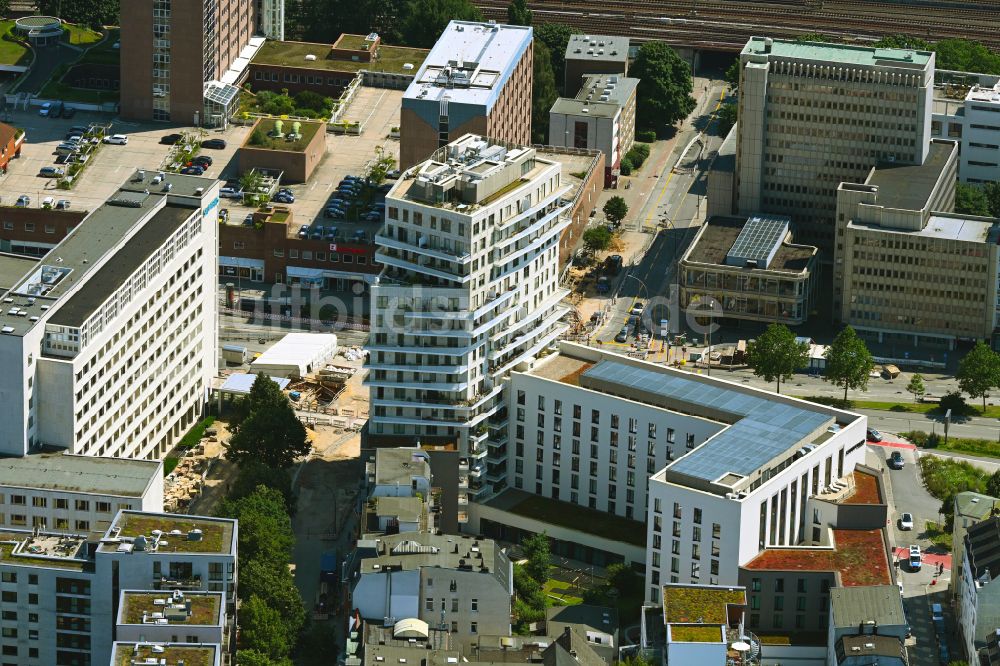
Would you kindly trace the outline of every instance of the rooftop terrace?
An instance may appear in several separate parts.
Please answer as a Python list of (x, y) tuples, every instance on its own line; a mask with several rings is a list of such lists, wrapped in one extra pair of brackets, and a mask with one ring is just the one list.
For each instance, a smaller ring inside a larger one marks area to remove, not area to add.
[(214, 666), (220, 662), (221, 655), (217, 645), (207, 645), (136, 643), (123, 643), (115, 642), (113, 649), (112, 666), (135, 666), (147, 664), (165, 664), (165, 666), (177, 666), (182, 663), (186, 666)]
[(40, 533), (36, 536), (30, 531), (7, 530), (0, 533), (0, 563), (27, 566), (52, 567), (81, 570), (90, 562), (86, 555), (86, 538), (81, 535), (75, 535)]
[[(282, 137), (272, 135), (275, 131), (278, 119), (262, 118), (257, 123), (241, 147), (260, 150), (271, 150), (287, 152), (304, 152), (315, 136), (323, 126), (321, 122), (297, 121), (282, 121)], [(292, 140), (287, 139), (292, 132), (295, 122), (299, 127), (299, 136)]]
[(170, 553), (213, 553), (228, 554), (233, 552), (233, 541), (235, 521), (227, 519), (219, 519), (173, 514), (159, 514), (122, 511), (113, 523), (105, 538), (119, 538), (123, 543), (103, 543), (100, 547), (103, 552), (131, 550), (135, 547), (135, 538), (141, 536), (145, 538), (144, 548), (147, 552)]
[(829, 571), (839, 575), (841, 584), (846, 587), (855, 586), (884, 585), (892, 583), (881, 530), (845, 530), (833, 529), (833, 548), (791, 547), (775, 547), (767, 549), (743, 567), (749, 570), (796, 571)]
[(119, 622), (126, 624), (202, 625), (218, 625), (222, 623), (222, 593), (206, 592), (158, 592), (160, 593), (123, 591)]
[[(252, 60), (253, 64), (299, 67), (309, 69), (355, 73), (362, 70), (395, 73), (413, 73), (418, 69), (428, 53), (426, 49), (380, 45), (372, 62), (363, 62), (331, 57), (332, 46), (328, 44), (268, 40)], [(315, 60), (307, 60), (307, 56), (315, 56)], [(408, 64), (413, 66), (408, 69), (403, 66)]]

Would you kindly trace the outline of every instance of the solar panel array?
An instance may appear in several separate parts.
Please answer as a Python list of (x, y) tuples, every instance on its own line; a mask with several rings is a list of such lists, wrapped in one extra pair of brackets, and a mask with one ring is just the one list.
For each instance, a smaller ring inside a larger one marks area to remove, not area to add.
[(756, 261), (761, 268), (766, 268), (774, 256), (788, 232), (790, 219), (784, 216), (752, 216), (746, 223), (728, 253), (726, 261), (727, 265), (743, 266), (748, 261)]
[(745, 393), (721, 384), (712, 384), (611, 361), (605, 360), (584, 372), (582, 376), (697, 405), (701, 405), (732, 414), (736, 422), (668, 466), (670, 470), (712, 482), (730, 472), (748, 476), (794, 446), (811, 433), (826, 424), (832, 417), (823, 413)]
[(232, 85), (215, 82), (209, 82), (206, 86), (204, 93), (204, 97), (210, 101), (225, 107), (227, 107), (235, 100), (239, 93), (240, 89)]

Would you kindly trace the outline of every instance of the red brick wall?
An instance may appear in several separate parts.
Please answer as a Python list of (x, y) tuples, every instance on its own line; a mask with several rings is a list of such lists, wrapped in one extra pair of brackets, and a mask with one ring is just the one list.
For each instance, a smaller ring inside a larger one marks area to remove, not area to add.
[[(337, 98), (349, 82), (356, 76), (356, 72), (349, 71), (317, 69), (265, 64), (251, 63), (248, 69), (247, 83), (249, 83), (252, 91), (267, 90), (277, 92), (287, 89), (291, 95), (307, 90), (329, 97)], [(297, 78), (297, 82), (287, 81), (286, 76)], [(274, 81), (274, 74), (278, 80)]]
[[(238, 149), (239, 170), (241, 174), (253, 168), (260, 168), (283, 171), (283, 183), (298, 183), (305, 182), (326, 153), (326, 130), (324, 126), (320, 126), (309, 143), (302, 152), (265, 149), (251, 146), (246, 143)], [(293, 121), (286, 121), (285, 126), (290, 132)], [(255, 130), (251, 130), (248, 139)]]
[[(78, 226), (87, 214), (87, 211), (77, 211), (47, 210), (40, 208), (17, 208), (10, 206), (0, 206), (0, 239), (7, 241), (27, 241), (56, 244), (66, 236), (71, 228)], [(51, 231), (46, 231), (47, 226)], [(32, 231), (30, 225), (34, 225)]]
[(601, 152), (597, 163), (591, 171), (590, 176), (581, 188), (570, 211), (572, 221), (570, 226), (563, 231), (560, 241), (560, 266), (565, 265), (571, 258), (573, 250), (578, 244), (590, 218), (590, 214), (597, 205), (598, 198), (602, 190), (605, 176), (605, 155)]

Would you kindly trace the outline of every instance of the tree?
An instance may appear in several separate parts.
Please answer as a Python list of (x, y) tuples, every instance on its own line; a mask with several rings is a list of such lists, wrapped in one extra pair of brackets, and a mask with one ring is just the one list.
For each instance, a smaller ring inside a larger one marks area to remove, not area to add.
[(481, 11), (467, 0), (408, 0), (403, 16), (402, 25), (402, 36), (407, 45), (415, 47), (430, 48), (438, 39), (451, 20), (483, 21), (484, 17)]
[(938, 41), (933, 47), (936, 54), (936, 65), (938, 69), (989, 74), (1000, 74), (1000, 55), (990, 51), (981, 43), (965, 39), (955, 38)]
[(975, 346), (960, 362), (956, 375), (960, 390), (967, 394), (972, 398), (982, 398), (983, 411), (986, 412), (986, 398), (991, 390), (1000, 386), (1000, 356), (980, 340)]
[(875, 43), (875, 48), (885, 48), (908, 49), (929, 51), (933, 49), (933, 45), (922, 39), (907, 35), (901, 34), (886, 35)]
[(266, 602), (268, 606), (277, 610), (291, 642), (294, 642), (306, 624), (306, 611), (300, 593), (295, 585), (293, 577), (287, 566), (287, 562), (267, 562), (262, 556), (247, 562), (245, 566), (241, 566), (240, 593), (241, 598), (257, 597)]
[(0, 0), (0, 16), (4, 17), (8, 17), (10, 14), (11, 3), (10, 0)]
[(294, 95), (294, 104), (297, 109), (310, 109), (319, 113), (327, 113), (333, 105), (333, 98), (325, 97), (311, 90), (304, 90)]
[(278, 610), (270, 607), (267, 602), (255, 596), (250, 596), (240, 604), (240, 645), (257, 651), (263, 655), (275, 660), (287, 658), (294, 643), (290, 640), (280, 614)]
[(366, 179), (368, 183), (376, 186), (382, 184), (388, 176), (388, 172), (393, 169), (396, 163), (395, 157), (391, 153), (387, 153), (381, 145), (376, 148), (376, 158), (369, 168), (366, 174)]
[(1000, 498), (1000, 471), (996, 471), (991, 475), (987, 481), (986, 490), (986, 494), (996, 498)]
[(724, 79), (733, 89), (738, 88), (741, 69), (739, 56), (737, 57), (726, 70), (724, 74)]
[(238, 534), (239, 567), (247, 566), (250, 561), (257, 560), (273, 566), (285, 565), (290, 561), (295, 540), (290, 517), (287, 512), (284, 500), (280, 492), (260, 485), (253, 493), (243, 498), (235, 500), (225, 499), (220, 503), (217, 513), (220, 517), (234, 518), (240, 521), (240, 528)]
[(120, 5), (119, 0), (39, 0), (37, 4), (39, 13), (50, 16), (57, 16), (67, 22), (87, 25), (98, 29), (105, 25), (117, 25), (119, 21)]
[(955, 196), (955, 212), (961, 214), (969, 215), (986, 216), (990, 216), (990, 203), (983, 189), (976, 186), (960, 182), (957, 182)]
[(624, 199), (617, 195), (610, 198), (604, 205), (602, 209), (607, 219), (614, 224), (619, 224), (626, 216), (629, 209)]
[(556, 80), (557, 91), (561, 94), (565, 92), (565, 54), (571, 34), (580, 34), (579, 30), (562, 24), (548, 23), (543, 23), (533, 29), (536, 43), (541, 42), (549, 49), (553, 72)]
[(789, 380), (796, 370), (805, 366), (808, 362), (808, 345), (803, 342), (796, 342), (794, 334), (783, 324), (773, 323), (755, 340), (749, 343), (747, 347), (748, 363), (755, 375), (769, 382), (777, 381), (776, 393), (780, 393), (780, 382)]
[(240, 465), (237, 476), (227, 494), (227, 498), (231, 500), (237, 500), (248, 496), (256, 490), (259, 485), (274, 489), (282, 494), (287, 508), (290, 510), (294, 509), (294, 497), (291, 485), (291, 478), (287, 470), (279, 469), (274, 469), (256, 460), (249, 460)]
[(828, 43), (833, 41), (831, 37), (817, 33), (807, 33), (796, 36), (796, 42), (813, 42)]
[(293, 666), (293, 662), (289, 658), (273, 659), (269, 656), (255, 649), (238, 649), (236, 663), (240, 666)]
[(526, 0), (511, 0), (507, 9), (508, 23), (512, 25), (530, 26), (532, 23), (532, 13), (527, 5)]
[(550, 558), (550, 544), (546, 533), (540, 533), (522, 540), (521, 547), (528, 562), (524, 566), (527, 574), (540, 584), (544, 584), (548, 580), (551, 567)]
[(990, 182), (983, 185), (983, 191), (988, 203), (989, 215), (993, 217), (1000, 217), (1000, 182)]
[(663, 41), (651, 41), (641, 45), (629, 75), (640, 79), (637, 91), (638, 107), (636, 115), (637, 126), (643, 129), (655, 129), (660, 136), (676, 123), (685, 118), (694, 110), (696, 103), (692, 95), (691, 66)]
[(836, 385), (844, 387), (844, 401), (847, 401), (848, 390), (867, 390), (869, 375), (875, 365), (874, 360), (863, 340), (857, 336), (855, 331), (851, 326), (847, 326), (839, 332), (832, 343), (825, 352), (826, 365), (825, 376)]
[(292, 406), (273, 380), (260, 373), (254, 383), (249, 397), (244, 399), (237, 408), (239, 415), (236, 431), (225, 445), (227, 459), (239, 464), (248, 460), (256, 460), (274, 468), (287, 468), (299, 457), (308, 454), (311, 449), (304, 427), (296, 415)]
[(605, 225), (600, 225), (586, 229), (583, 234), (583, 241), (585, 246), (589, 251), (594, 252), (601, 251), (609, 247), (612, 237), (611, 231)]
[(620, 666), (653, 666), (653, 664), (645, 657), (643, 653), (637, 651), (634, 655), (628, 656), (618, 662)]
[(906, 388), (907, 392), (913, 394), (915, 402), (927, 392), (924, 384), (922, 374), (916, 373), (911, 378)]
[(534, 40), (532, 107), (532, 138), (535, 143), (546, 143), (548, 138), (549, 112), (558, 95), (557, 93), (554, 72), (551, 61), (551, 54), (547, 46), (542, 42)]
[(736, 123), (738, 118), (738, 106), (734, 103), (725, 103), (720, 106), (717, 117), (719, 136), (726, 136)]

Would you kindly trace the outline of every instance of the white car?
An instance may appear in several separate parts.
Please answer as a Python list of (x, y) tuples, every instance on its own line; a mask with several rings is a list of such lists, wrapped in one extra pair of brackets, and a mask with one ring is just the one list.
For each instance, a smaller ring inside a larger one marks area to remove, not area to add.
[(50, 197), (45, 197), (42, 201), (42, 207), (46, 209), (51, 208), (55, 205), (55, 201), (54, 197), (48, 196)]
[(915, 571), (920, 569), (922, 562), (921, 551), (919, 545), (911, 545), (909, 548), (909, 565), (911, 569)]
[(636, 302), (632, 307), (630, 311), (631, 316), (632, 314), (637, 316), (642, 314), (645, 305), (641, 302)]
[(47, 117), (49, 114), (52, 106), (51, 102), (44, 102), (41, 106), (38, 112), (40, 116)]
[(128, 136), (123, 134), (115, 134), (104, 138), (104, 142), (109, 144), (122, 145), (127, 145), (128, 141)]
[(913, 530), (913, 518), (912, 514), (908, 513), (902, 513), (900, 517), (900, 530)]

